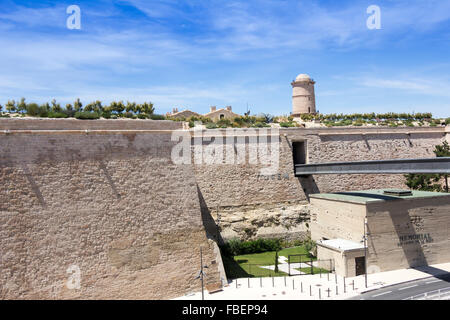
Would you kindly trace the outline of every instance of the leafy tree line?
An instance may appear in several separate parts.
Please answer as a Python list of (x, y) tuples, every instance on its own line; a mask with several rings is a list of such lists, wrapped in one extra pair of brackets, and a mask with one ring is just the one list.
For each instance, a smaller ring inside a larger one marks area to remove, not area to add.
[[(406, 181), (406, 185), (410, 188), (416, 190), (428, 191), (443, 192), (449, 192), (448, 174), (405, 174)], [(434, 152), (437, 157), (450, 157), (450, 147), (447, 141), (444, 141), (442, 145), (436, 145)], [(444, 186), (442, 186), (442, 180), (444, 180)]]
[[(100, 100), (92, 102), (83, 107), (82, 103), (79, 98), (72, 104), (67, 104), (64, 108), (54, 99), (49, 103), (38, 104), (36, 103), (27, 103), (23, 97), (20, 101), (10, 100), (5, 104), (5, 111), (9, 113), (17, 113), (30, 116), (41, 117), (61, 118), (74, 117), (82, 119), (93, 119), (101, 117), (108, 118), (117, 118), (121, 117), (130, 118), (138, 118), (142, 119), (151, 118), (163, 119), (163, 116), (154, 114), (155, 109), (153, 103), (149, 103), (145, 102), (141, 104), (127, 101), (126, 105), (122, 100), (118, 102), (114, 101), (109, 104), (104, 106)], [(0, 105), (0, 111), (3, 111), (3, 106)]]

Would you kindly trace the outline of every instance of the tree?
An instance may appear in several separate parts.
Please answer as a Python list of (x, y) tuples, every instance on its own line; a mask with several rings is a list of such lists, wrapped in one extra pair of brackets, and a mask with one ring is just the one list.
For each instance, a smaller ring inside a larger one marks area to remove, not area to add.
[(126, 110), (126, 112), (131, 112), (135, 113), (136, 111), (136, 106), (137, 106), (135, 102), (131, 102), (127, 101)]
[(16, 105), (15, 100), (8, 100), (8, 101), (5, 106), (7, 111), (11, 113), (11, 112), (15, 112), (16, 110)]
[(102, 113), (104, 109), (102, 105), (101, 101), (97, 100), (97, 101), (89, 103), (89, 104), (84, 107), (84, 111), (93, 112), (97, 112), (95, 113), (101, 114)]
[(18, 112), (23, 113), (27, 111), (27, 104), (25, 102), (25, 98), (22, 97), (20, 101), (17, 105), (16, 107)]
[(77, 99), (74, 103), (74, 111), (77, 112), (81, 111), (82, 109), (82, 104), (79, 98), (77, 98)]
[(117, 102), (113, 101), (110, 105), (108, 109), (109, 109), (109, 111), (117, 114), (121, 114), (125, 109), (125, 106), (122, 101)]
[[(406, 184), (409, 188), (415, 190), (430, 191), (443, 192), (441, 191), (449, 192), (448, 174), (405, 174)], [(450, 157), (450, 146), (447, 141), (444, 141), (442, 145), (436, 145), (434, 152), (437, 157)], [(445, 186), (443, 189), (441, 182), (443, 178), (445, 182)]]
[(0, 103), (0, 112), (2, 112), (3, 108), (3, 107)]
[[(442, 145), (439, 145), (435, 146), (435, 148), (434, 153), (435, 153), (437, 157), (450, 157), (450, 146), (447, 141), (444, 141)], [(448, 177), (448, 174), (444, 174), (442, 175), (445, 181), (445, 190), (448, 194), (449, 190)]]
[(54, 98), (51, 102), (52, 105), (51, 110), (53, 112), (58, 113), (62, 112), (62, 109), (59, 103), (58, 104)]
[(149, 102), (151, 103), (144, 102), (141, 106), (141, 112), (146, 114), (149, 115), (150, 115), (154, 113), (154, 107), (153, 103)]

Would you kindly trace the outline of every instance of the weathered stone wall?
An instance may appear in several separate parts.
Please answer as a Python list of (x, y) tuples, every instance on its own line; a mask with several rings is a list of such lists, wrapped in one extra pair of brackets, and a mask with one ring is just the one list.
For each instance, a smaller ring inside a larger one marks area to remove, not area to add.
[(433, 198), (416, 199), (405, 201), (399, 200), (368, 204), (367, 209), (368, 231), (368, 268), (373, 270), (384, 271), (443, 263), (450, 261), (450, 252), (449, 248), (450, 234), (449, 214), (450, 210), (450, 196), (441, 196)]
[[(419, 158), (434, 157), (434, 146), (443, 142), (445, 138), (445, 128), (356, 128), (280, 129), (280, 160), (278, 173), (268, 176), (261, 175), (261, 165), (241, 164), (233, 164), (195, 165), (195, 172), (200, 190), (204, 198), (205, 210), (211, 214), (221, 227), (223, 238), (239, 237), (245, 239), (261, 236), (281, 236), (291, 238), (305, 238), (308, 234), (309, 207), (308, 202), (309, 194), (381, 188), (406, 188), (403, 175), (374, 174), (370, 175), (320, 175), (308, 178), (298, 178), (294, 176), (292, 148), (292, 142), (305, 140), (307, 161), (311, 163), (322, 162), (369, 160), (400, 158)], [(289, 223), (301, 216), (294, 229)], [(254, 217), (268, 216), (263, 223)]]
[[(197, 186), (192, 166), (170, 164), (171, 134), (155, 133), (111, 133), (95, 134), (54, 132), (56, 133), (20, 133), (0, 134), (0, 299), (151, 299), (169, 298), (200, 290), (200, 280), (195, 280), (200, 264), (200, 247), (203, 247), (204, 262), (209, 265), (207, 284), (220, 283), (218, 264), (212, 241), (208, 240), (204, 225), (209, 217), (202, 216)], [(70, 275), (65, 271), (72, 265), (78, 266), (81, 273), (81, 289), (68, 289), (66, 285)]]

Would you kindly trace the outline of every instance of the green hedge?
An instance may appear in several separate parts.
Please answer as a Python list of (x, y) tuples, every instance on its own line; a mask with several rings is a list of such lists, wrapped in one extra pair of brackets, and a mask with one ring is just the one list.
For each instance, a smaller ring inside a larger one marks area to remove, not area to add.
[(280, 127), (294, 127), (297, 125), (293, 122), (281, 122), (280, 125)]
[(86, 120), (90, 120), (99, 119), (100, 117), (98, 113), (94, 112), (88, 112), (82, 111), (84, 112), (76, 112), (75, 114), (75, 118), (77, 119)]
[(151, 114), (150, 117), (150, 119), (155, 120), (164, 120), (166, 119), (164, 115), (155, 114)]
[(282, 249), (282, 239), (260, 239), (249, 241), (243, 241), (239, 239), (231, 239), (221, 246), (222, 251), (226, 254), (233, 256), (247, 254), (259, 253), (273, 251), (277, 251)]

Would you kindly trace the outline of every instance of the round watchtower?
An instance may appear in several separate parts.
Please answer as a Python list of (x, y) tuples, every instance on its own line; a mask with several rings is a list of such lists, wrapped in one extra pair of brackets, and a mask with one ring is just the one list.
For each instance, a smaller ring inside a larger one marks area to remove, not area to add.
[(303, 114), (307, 114), (316, 113), (315, 96), (314, 86), (315, 82), (306, 74), (299, 74), (296, 78), (291, 84), (293, 88), (293, 93), (292, 97), (293, 109), (292, 116), (297, 117)]

